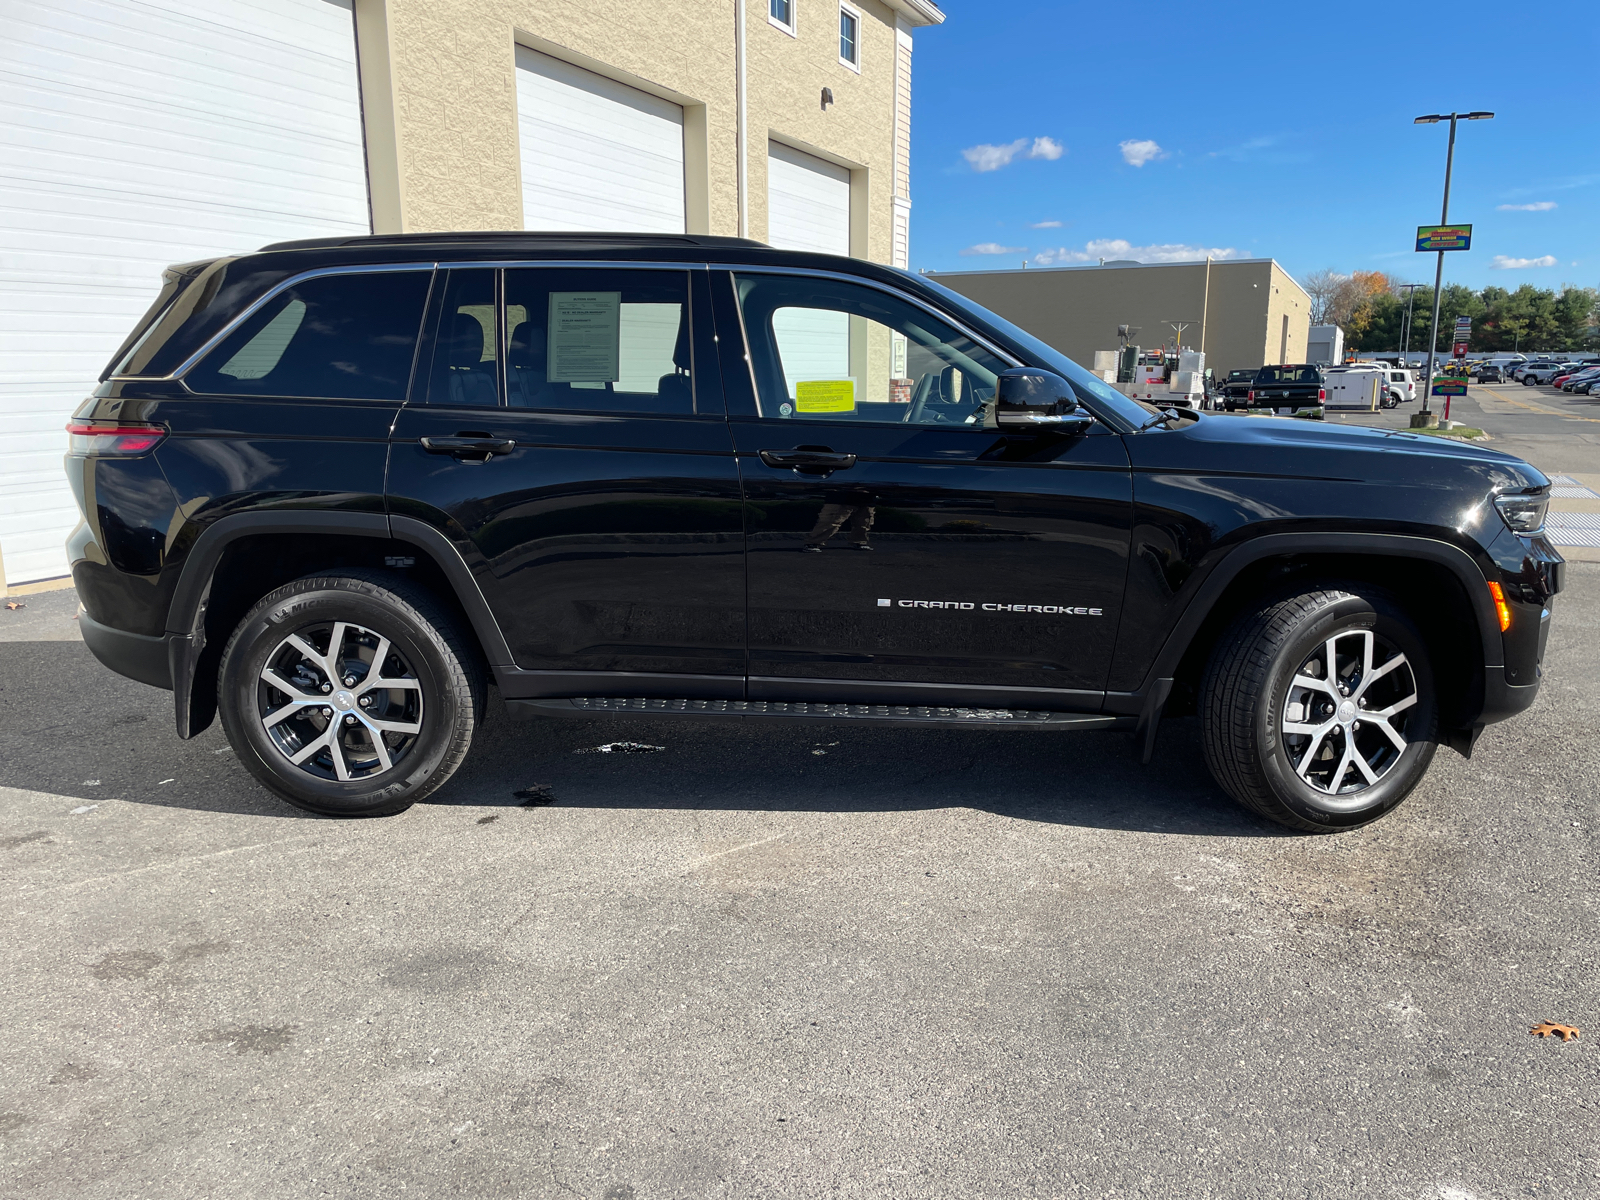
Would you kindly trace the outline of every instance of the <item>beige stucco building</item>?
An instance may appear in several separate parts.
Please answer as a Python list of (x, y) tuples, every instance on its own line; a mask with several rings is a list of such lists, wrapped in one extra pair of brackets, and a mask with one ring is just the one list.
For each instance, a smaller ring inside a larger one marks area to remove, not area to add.
[(661, 102), (669, 120), (681, 113), (683, 185), (681, 231), (784, 241), (771, 216), (773, 154), (830, 165), (848, 191), (848, 253), (904, 266), (908, 243), (911, 34), (916, 27), (942, 22), (944, 14), (927, 0), (743, 0), (722, 4), (680, 0), (643, 7), (620, 0), (354, 0), (373, 227), (379, 232), (556, 227), (529, 212), (546, 173), (531, 167), (528, 74), (547, 58), (586, 73), (557, 80), (560, 85), (586, 87), (585, 75), (622, 85), (610, 92), (624, 107), (636, 102), (630, 91)]
[(1230, 370), (1305, 361), (1310, 311), (1308, 294), (1272, 259), (1250, 259), (1168, 264), (1131, 264), (931, 274), (938, 281), (1019, 324), (1086, 367), (1092, 367), (1096, 350), (1116, 349), (1118, 325), (1137, 327), (1133, 343), (1148, 347), (1170, 344), (1179, 336), (1173, 325), (1182, 323), (1181, 344), (1207, 353), (1206, 365), (1221, 376)]

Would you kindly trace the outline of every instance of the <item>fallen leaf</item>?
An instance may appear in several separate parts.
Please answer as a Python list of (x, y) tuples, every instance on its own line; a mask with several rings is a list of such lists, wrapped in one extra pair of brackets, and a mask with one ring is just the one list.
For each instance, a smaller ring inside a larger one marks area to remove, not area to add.
[(8, 601), (5, 606), (9, 610), (14, 611), (26, 607), (25, 603), (14, 601)]
[(556, 797), (548, 785), (540, 784), (534, 784), (513, 793), (514, 798), (519, 799), (524, 807), (541, 806), (553, 803)]
[(1564, 1041), (1579, 1039), (1581, 1035), (1580, 1029), (1576, 1027), (1547, 1021), (1531, 1029), (1529, 1033), (1541, 1037), (1555, 1036)]
[(477, 819), (476, 824), (480, 825), (484, 825), (495, 822), (499, 819), (499, 814), (491, 814)]

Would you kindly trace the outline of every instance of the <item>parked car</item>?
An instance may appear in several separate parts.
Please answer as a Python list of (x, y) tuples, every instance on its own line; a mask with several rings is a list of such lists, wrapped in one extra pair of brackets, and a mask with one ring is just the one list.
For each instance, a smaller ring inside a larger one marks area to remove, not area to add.
[(1552, 384), (1567, 392), (1576, 392), (1580, 385), (1585, 385), (1600, 375), (1600, 367), (1588, 367), (1565, 376), (1556, 377)]
[(1223, 406), (1229, 413), (1249, 406), (1248, 398), (1252, 383), (1256, 375), (1256, 369), (1236, 369), (1228, 372), (1221, 388)]
[(1529, 370), (1544, 367), (1560, 365), (1552, 360), (1544, 359), (1532, 359), (1517, 364), (1509, 371), (1509, 378), (1515, 381), (1521, 382), (1524, 373)]
[(1479, 383), (1498, 383), (1504, 381), (1504, 374), (1500, 366), (1492, 363), (1483, 363), (1477, 369), (1475, 377)]
[(1416, 399), (1416, 383), (1410, 371), (1402, 369), (1391, 369), (1387, 372), (1389, 401), (1386, 407), (1392, 408), (1402, 403), (1408, 403)]
[(1265, 407), (1287, 411), (1316, 407), (1326, 400), (1324, 367), (1314, 364), (1286, 364), (1275, 366), (1264, 366), (1256, 372), (1247, 395), (1247, 404), (1252, 407)]
[(1555, 377), (1571, 372), (1577, 365), (1572, 363), (1534, 365), (1524, 368), (1520, 373), (1520, 379), (1525, 386), (1548, 385)]
[[(1220, 786), (1260, 815), (1302, 831), (1348, 830), (1389, 812), (1418, 784), (1440, 744), (1467, 753), (1481, 730), (1532, 705), (1563, 562), (1541, 532), (1551, 481), (1531, 465), (1488, 448), (1401, 433), (1291, 421), (1238, 421), (1136, 403), (1040, 340), (928, 279), (869, 262), (705, 236), (491, 233), (319, 238), (168, 269), (161, 293), (70, 421), (67, 468), (84, 515), (68, 542), (84, 642), (112, 670), (173, 692), (177, 735), (190, 738), (219, 718), (243, 768), (292, 805), (333, 815), (394, 814), (442, 787), (461, 764), (489, 703), (488, 682), (515, 716), (780, 721), (994, 731), (1130, 730), (1148, 760), (1163, 716), (1197, 712), (1205, 757)], [(889, 345), (898, 334), (908, 347), (903, 372), (881, 355), (853, 368), (855, 345)], [(1256, 383), (1308, 386), (1310, 367), (1274, 368)]]
[(1594, 395), (1596, 387), (1600, 385), (1600, 372), (1574, 385), (1572, 389), (1573, 394), (1584, 395)]

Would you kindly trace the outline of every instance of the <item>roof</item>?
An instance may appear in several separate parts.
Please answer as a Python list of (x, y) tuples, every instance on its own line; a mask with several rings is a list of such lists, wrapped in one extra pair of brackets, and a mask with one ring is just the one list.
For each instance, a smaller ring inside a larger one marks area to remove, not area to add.
[(944, 22), (946, 16), (936, 5), (925, 0), (884, 0), (889, 7), (906, 18), (914, 26), (938, 25)]
[(333, 248), (446, 245), (453, 246), (472, 245), (546, 249), (573, 246), (591, 250), (601, 247), (631, 248), (638, 247), (767, 248), (765, 243), (743, 238), (702, 235), (647, 234), (619, 232), (441, 231), (431, 232), (318, 238), (278, 242), (261, 247), (260, 252)]

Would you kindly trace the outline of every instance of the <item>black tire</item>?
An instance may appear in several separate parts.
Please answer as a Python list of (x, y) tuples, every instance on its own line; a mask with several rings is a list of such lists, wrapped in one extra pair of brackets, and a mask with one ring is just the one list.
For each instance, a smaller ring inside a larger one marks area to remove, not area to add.
[[(235, 629), (224, 651), (219, 671), (219, 711), (229, 741), (243, 764), (265, 786), (297, 807), (329, 816), (378, 816), (399, 813), (443, 785), (462, 763), (485, 710), (486, 685), (476, 648), (450, 612), (425, 591), (384, 572), (341, 569), (339, 573), (307, 577), (284, 585), (261, 599)], [(341, 663), (337, 672), (357, 682), (346, 688), (342, 679), (327, 683), (322, 661)], [(308, 752), (317, 741), (326, 743), (301, 766), (290, 761), (290, 752)], [(303, 655), (286, 641), (293, 633), (322, 658)], [(389, 643), (382, 662), (360, 660), (384, 647), (380, 637)], [(269, 663), (284, 689), (262, 681)], [(399, 727), (400, 731), (369, 729), (367, 720)], [(265, 719), (291, 709), (270, 732)], [(326, 709), (312, 703), (317, 692), (329, 693)], [(278, 674), (294, 661), (299, 675)], [(377, 686), (383, 677), (394, 680), (394, 688)], [(340, 648), (326, 644), (340, 631)]]
[[(1255, 813), (1295, 830), (1323, 833), (1357, 828), (1390, 812), (1417, 786), (1432, 760), (1437, 738), (1437, 696), (1426, 648), (1413, 623), (1390, 595), (1363, 585), (1328, 585), (1265, 602), (1241, 615), (1219, 641), (1201, 684), (1201, 737), (1208, 767), (1223, 789)], [(1364, 652), (1364, 630), (1372, 632), (1372, 673), (1343, 701), (1334, 687), (1325, 693), (1293, 686), (1302, 668), (1319, 669), (1309, 659), (1335, 639), (1332, 683), (1346, 678), (1342, 664), (1348, 651)], [(1305, 720), (1315, 707), (1317, 722), (1356, 719), (1317, 739), (1287, 730), (1295, 694), (1305, 700), (1295, 720)], [(1387, 720), (1373, 721), (1389, 708), (1355, 711), (1371, 692), (1371, 704), (1403, 700), (1407, 671), (1416, 699)], [(1335, 788), (1352, 780), (1346, 792), (1319, 787), (1315, 774)], [(1362, 754), (1364, 770), (1344, 753), (1351, 747)], [(1391, 650), (1406, 657), (1385, 673)], [(1330, 749), (1340, 761), (1321, 766)], [(1364, 778), (1376, 762), (1375, 783)], [(1308, 766), (1308, 777), (1297, 774), (1297, 764)], [(1396, 739), (1384, 732), (1392, 721)]]

